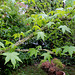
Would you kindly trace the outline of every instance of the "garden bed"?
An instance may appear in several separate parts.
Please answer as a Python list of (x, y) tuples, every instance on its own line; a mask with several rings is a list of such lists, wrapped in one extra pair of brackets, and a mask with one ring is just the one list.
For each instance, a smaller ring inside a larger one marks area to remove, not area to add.
[[(26, 67), (21, 67), (17, 70), (12, 72), (12, 75), (49, 75), (41, 69), (39, 69), (35, 66), (24, 66)], [(63, 70), (66, 74), (67, 75), (75, 75), (75, 65), (71, 66), (66, 66), (64, 70)]]

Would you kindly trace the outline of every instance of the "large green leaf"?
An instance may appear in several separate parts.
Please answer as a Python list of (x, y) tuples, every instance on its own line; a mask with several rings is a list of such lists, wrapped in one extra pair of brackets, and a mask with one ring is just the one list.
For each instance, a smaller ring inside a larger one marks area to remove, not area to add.
[(51, 59), (52, 57), (49, 52), (45, 53), (44, 53), (40, 56), (44, 56), (44, 60), (47, 60), (48, 59), (50, 63), (51, 61)]
[(37, 32), (37, 40), (40, 38), (44, 41), (45, 34), (43, 33), (45, 32)]
[(70, 28), (66, 27), (68, 26), (62, 25), (57, 28), (62, 29), (63, 34), (66, 32), (64, 31), (69, 31), (67, 32), (71, 33), (70, 30)]
[(70, 46), (65, 46), (61, 48), (64, 48), (63, 53), (64, 55), (67, 51), (72, 58), (72, 55), (75, 51), (75, 47), (73, 46), (68, 47)]
[(11, 62), (14, 68), (15, 68), (16, 62), (17, 61), (18, 61), (22, 62), (18, 56), (20, 54), (16, 52), (9, 53), (11, 52), (8, 52), (1, 54), (7, 57), (5, 59), (5, 64), (11, 60)]

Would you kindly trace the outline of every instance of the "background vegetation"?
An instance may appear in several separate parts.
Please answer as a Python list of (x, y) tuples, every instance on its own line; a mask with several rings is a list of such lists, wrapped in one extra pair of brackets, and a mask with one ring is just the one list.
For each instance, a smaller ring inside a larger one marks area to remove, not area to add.
[[(5, 72), (3, 73), (9, 73), (11, 68), (11, 71), (13, 68), (16, 69), (23, 64), (33, 64), (34, 60), (35, 62), (39, 62), (42, 60), (48, 60), (49, 62), (55, 57), (59, 58), (64, 63), (66, 63), (66, 65), (71, 65), (75, 64), (75, 60), (74, 62), (75, 56), (75, 1), (73, 0), (67, 0), (63, 5), (63, 1), (61, 0), (6, 0), (1, 0), (0, 3), (0, 62), (0, 70), (3, 71)], [(27, 6), (22, 6), (16, 2), (22, 2)], [(73, 62), (70, 62), (70, 60), (73, 60)], [(24, 15), (23, 13), (24, 11)]]

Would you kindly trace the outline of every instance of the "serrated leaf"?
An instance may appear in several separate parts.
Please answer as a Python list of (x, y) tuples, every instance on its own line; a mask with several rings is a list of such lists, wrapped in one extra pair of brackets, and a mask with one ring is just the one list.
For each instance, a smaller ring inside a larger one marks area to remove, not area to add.
[(68, 47), (70, 46), (65, 46), (61, 48), (64, 48), (63, 53), (64, 55), (67, 51), (72, 58), (72, 55), (75, 51), (75, 47), (73, 46)]
[(0, 41), (0, 46), (4, 48), (5, 48), (4, 44), (1, 42)]
[(49, 28), (52, 24), (56, 24), (54, 22), (50, 22), (46, 24), (48, 27)]
[(14, 68), (15, 68), (16, 62), (17, 61), (22, 62), (18, 56), (20, 54), (16, 52), (9, 53), (11, 52), (7, 52), (2, 54), (2, 55), (6, 56), (5, 60), (5, 64), (11, 60), (11, 62)]
[(45, 32), (37, 32), (37, 40), (40, 38), (44, 41), (45, 34), (43, 33)]
[(36, 58), (37, 54), (39, 51), (33, 48), (30, 48), (28, 53), (30, 53), (30, 57), (31, 56), (35, 55)]
[(52, 57), (49, 52), (45, 53), (44, 53), (40, 56), (44, 56), (44, 60), (49, 60), (50, 63), (51, 61), (51, 59)]
[(13, 43), (9, 41), (5, 40), (4, 40), (6, 45), (12, 44), (10, 45), (14, 44)]
[(55, 48), (57, 49), (52, 49), (54, 53), (55, 51), (56, 55), (59, 54), (61, 55), (62, 49), (60, 48)]
[(17, 33), (13, 35), (14, 37), (14, 39), (21, 36), (19, 35), (21, 34)]
[(68, 26), (62, 25), (57, 28), (62, 29), (63, 34), (66, 32), (64, 31), (69, 31), (67, 32), (71, 33), (70, 30), (70, 28), (66, 27)]
[(39, 29), (40, 31), (41, 29), (39, 26), (35, 25), (34, 24), (33, 29), (35, 28), (35, 31)]

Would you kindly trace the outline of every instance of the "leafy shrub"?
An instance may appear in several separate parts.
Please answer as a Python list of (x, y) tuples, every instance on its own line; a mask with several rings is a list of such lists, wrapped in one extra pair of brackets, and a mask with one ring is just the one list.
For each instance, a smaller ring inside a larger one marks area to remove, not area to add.
[[(36, 58), (38, 54), (39, 54), (44, 57), (44, 60), (49, 60), (49, 63), (52, 57), (51, 54), (54, 54), (62, 56), (62, 55), (66, 56), (64, 55), (68, 56), (68, 55), (72, 57), (75, 52), (75, 44), (74, 40), (75, 36), (74, 32), (75, 16), (74, 11), (75, 13), (75, 1), (73, 1), (73, 5), (68, 7), (69, 6), (65, 6), (63, 9), (61, 6), (62, 4), (63, 3), (58, 0), (56, 3), (56, 0), (52, 1), (51, 4), (49, 2), (52, 0), (37, 1), (39, 0), (32, 0), (24, 1), (25, 4), (28, 4), (28, 8), (29, 6), (28, 10), (27, 8), (25, 14), (20, 14), (19, 11), (19, 6), (16, 1), (13, 4), (11, 0), (7, 1), (4, 1), (4, 4), (2, 1), (0, 8), (0, 31), (1, 29), (0, 34), (1, 34), (0, 37), (0, 54), (1, 52), (3, 56), (7, 56), (5, 58), (5, 64), (7, 64), (11, 59), (11, 62), (14, 68), (15, 68), (16, 62), (22, 62), (20, 58), (21, 58), (21, 56), (19, 57), (17, 56), (22, 54), (15, 52), (15, 50), (20, 51), (24, 51), (19, 49), (21, 49), (26, 48), (28, 52), (30, 55), (30, 57), (25, 58), (24, 54), (22, 59), (23, 61), (25, 60), (31, 63), (32, 62), (28, 60), (32, 58), (29, 58), (35, 56), (35, 58)], [(30, 45), (28, 46), (24, 46), (27, 44), (25, 43), (28, 43), (27, 45), (30, 43), (29, 40), (32, 40), (32, 43), (38, 42), (39, 43), (39, 40), (44, 43), (44, 46), (41, 45), (43, 44), (39, 44), (37, 45), (34, 47), (33, 48), (33, 44), (31, 48), (30, 49)], [(40, 51), (42, 50), (46, 51), (45, 53), (41, 54)], [(43, 48), (37, 47), (39, 48), (35, 48), (39, 45), (43, 46), (41, 47)], [(60, 5), (60, 6), (57, 5), (61, 4)], [(50, 50), (45, 50), (48, 49)], [(44, 49), (45, 48), (47, 49)], [(6, 53), (3, 53), (4, 52)]]

